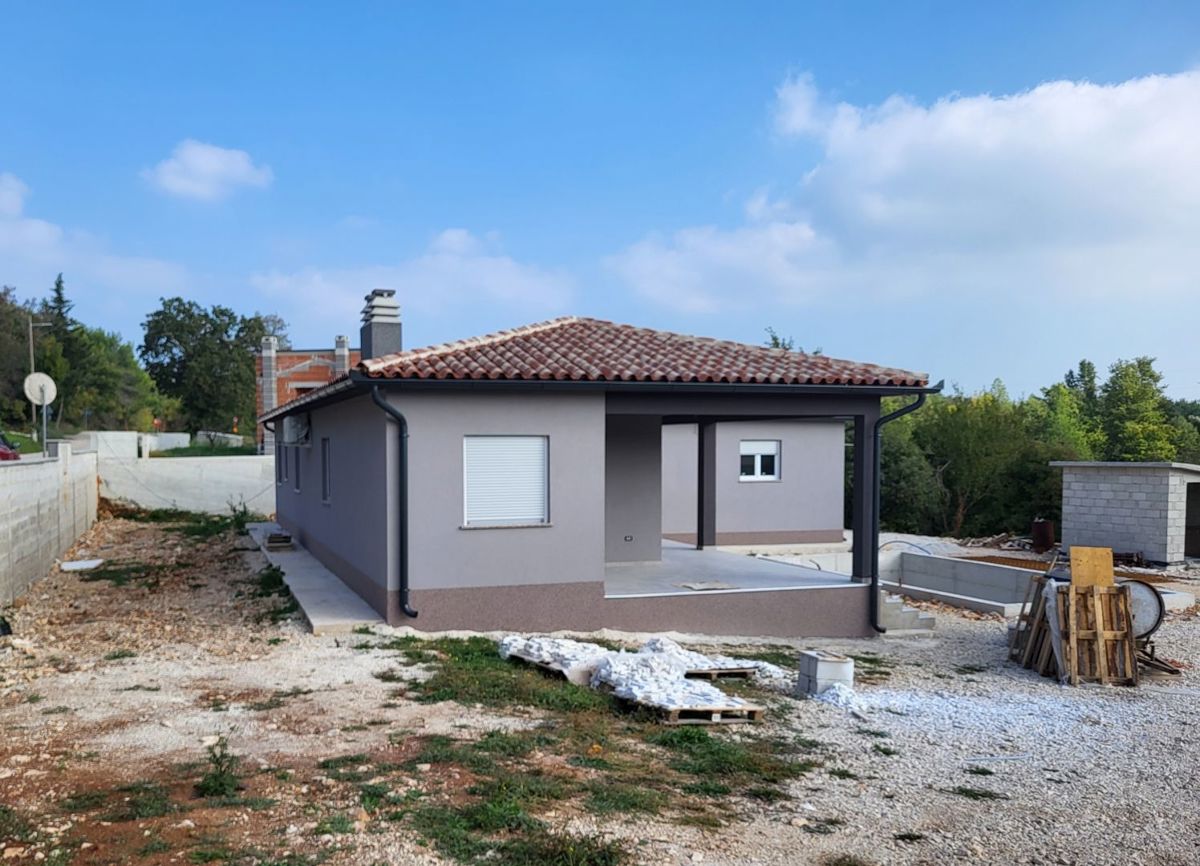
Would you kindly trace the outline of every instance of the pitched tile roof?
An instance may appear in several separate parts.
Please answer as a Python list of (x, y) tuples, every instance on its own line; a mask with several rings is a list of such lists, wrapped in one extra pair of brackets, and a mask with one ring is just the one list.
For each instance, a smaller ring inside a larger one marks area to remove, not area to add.
[(395, 379), (480, 380), (545, 380), (603, 382), (651, 382), (825, 385), (926, 386), (927, 374), (784, 350), (637, 327), (583, 317), (566, 317), (484, 336), (380, 357), (360, 362), (355, 369), (369, 377)]

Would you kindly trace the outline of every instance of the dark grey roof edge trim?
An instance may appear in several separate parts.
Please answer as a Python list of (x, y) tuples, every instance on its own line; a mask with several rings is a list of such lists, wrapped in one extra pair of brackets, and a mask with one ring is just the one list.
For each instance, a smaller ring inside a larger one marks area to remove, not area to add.
[(295, 401), (260, 417), (260, 423), (303, 409), (310, 409), (353, 396), (354, 392), (377, 385), (388, 390), (428, 391), (433, 390), (456, 391), (586, 391), (636, 393), (672, 393), (740, 395), (772, 395), (902, 396), (941, 393), (945, 381), (929, 386), (845, 385), (815, 385), (748, 383), (630, 381), (596, 381), (515, 379), (416, 379), (371, 377), (357, 371), (351, 371), (348, 378), (315, 394), (312, 399)]

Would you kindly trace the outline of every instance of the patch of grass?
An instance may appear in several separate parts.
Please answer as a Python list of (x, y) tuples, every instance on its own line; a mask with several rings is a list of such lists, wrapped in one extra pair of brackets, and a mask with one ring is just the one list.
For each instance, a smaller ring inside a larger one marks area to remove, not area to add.
[(995, 775), (995, 772), (989, 768), (977, 765), (973, 765), (966, 768), (965, 772), (978, 776), (990, 776)]
[(859, 726), (856, 730), (856, 732), (862, 735), (875, 738), (886, 738), (890, 737), (889, 732), (879, 729), (874, 729)]
[(468, 704), (478, 703), (488, 707), (531, 706), (558, 712), (593, 710), (612, 711), (614, 700), (606, 694), (547, 675), (540, 670), (500, 658), (494, 641), (480, 636), (464, 639), (441, 639), (426, 641), (400, 638), (389, 642), (385, 648), (401, 650), (412, 661), (431, 663), (434, 667), (434, 674), (425, 681), (412, 684), (413, 697), (424, 704), (451, 700)]
[(1009, 799), (1007, 795), (997, 792), (984, 789), (966, 786), (956, 786), (947, 792), (952, 793), (965, 798), (978, 801), (982, 801), (1005, 800)]
[(158, 854), (165, 853), (171, 850), (170, 844), (158, 836), (152, 836), (138, 851), (138, 855), (142, 857), (149, 857)]
[(827, 771), (830, 776), (838, 779), (851, 780), (859, 778), (858, 774), (848, 769), (842, 768), (832, 768)]
[(876, 743), (871, 746), (874, 752), (886, 756), (895, 756), (899, 754), (899, 749), (880, 743)]
[(215, 445), (204, 443), (197, 443), (176, 448), (151, 452), (151, 458), (204, 457), (219, 456), (241, 456), (257, 454), (257, 446), (253, 445), (234, 446), (230, 445)]
[(158, 574), (164, 569), (163, 565), (152, 565), (131, 561), (111, 560), (94, 569), (80, 574), (79, 579), (83, 582), (91, 582), (108, 581), (112, 587), (124, 587), (138, 582), (143, 588), (152, 589), (158, 585)]
[(788, 799), (788, 795), (777, 787), (767, 786), (753, 786), (745, 790), (745, 797), (767, 803), (774, 803), (784, 799)]
[(148, 686), (140, 684), (136, 684), (131, 686), (118, 689), (116, 691), (123, 692), (141, 691), (150, 692), (157, 692), (161, 691), (161, 686)]
[(895, 663), (889, 659), (874, 653), (867, 652), (849, 655), (856, 663), (856, 677), (861, 683), (872, 684), (880, 682), (891, 676)]
[(709, 780), (702, 780), (697, 782), (685, 785), (681, 789), (683, 793), (691, 794), (709, 797), (720, 797), (728, 795), (732, 792), (732, 788), (726, 784)]
[(25, 702), (29, 704), (37, 704), (44, 700), (44, 696), (38, 693), (32, 692), (25, 695)]
[(116, 789), (127, 796), (108, 814), (107, 819), (116, 822), (130, 821), (161, 817), (178, 810), (178, 806), (172, 802), (167, 791), (161, 785), (150, 782), (139, 782)]
[(60, 803), (62, 810), (70, 812), (83, 812), (92, 810), (101, 807), (107, 800), (107, 793), (102, 791), (86, 791), (73, 794), (63, 799)]
[(226, 798), (234, 796), (241, 787), (241, 782), (237, 772), (241, 759), (229, 750), (228, 741), (224, 736), (219, 736), (217, 742), (207, 747), (207, 755), (208, 769), (195, 786), (195, 791), (198, 796), (210, 798)]
[(896, 841), (907, 843), (913, 843), (921, 841), (925, 839), (926, 835), (916, 832), (907, 831), (894, 834), (893, 837)]
[(987, 665), (970, 664), (963, 664), (961, 665), (957, 665), (953, 668), (955, 672), (961, 675), (967, 675), (981, 673), (987, 671), (988, 669)]
[(5, 432), (4, 435), (13, 445), (17, 447), (18, 452), (22, 454), (41, 454), (42, 448), (40, 444), (31, 437), (27, 435), (13, 432)]
[(483, 737), (473, 745), (475, 749), (492, 754), (505, 757), (518, 757), (526, 755), (545, 742), (548, 738), (521, 732), (515, 733), (506, 732), (501, 730), (493, 730), (485, 733)]
[(40, 711), (44, 715), (53, 715), (64, 714), (70, 712), (70, 707), (60, 705), (59, 706), (49, 707)]
[(495, 859), (489, 858), (488, 862), (508, 866), (525, 866), (532, 863), (541, 866), (617, 866), (625, 861), (626, 853), (624, 846), (616, 841), (605, 841), (600, 836), (543, 831), (524, 836), (505, 840), (497, 847)]
[[(355, 783), (366, 781), (374, 773), (371, 767), (371, 760), (366, 754), (356, 753), (323, 760), (317, 766), (331, 778), (340, 781)], [(357, 769), (364, 766), (366, 769)]]
[(233, 851), (224, 846), (206, 847), (208, 846), (195, 849), (188, 854), (188, 860), (192, 863), (201, 864), (227, 862), (233, 860), (237, 855)]
[(759, 647), (747, 648), (740, 651), (725, 653), (731, 658), (752, 660), (768, 662), (786, 670), (791, 670), (797, 668), (800, 650), (789, 646), (777, 644), (772, 644)]
[(137, 653), (135, 651), (127, 649), (118, 649), (107, 654), (102, 658), (106, 661), (113, 661), (137, 657)]
[(18, 842), (28, 841), (32, 837), (33, 828), (25, 819), (9, 807), (0, 805), (0, 840), (10, 840)]
[(642, 786), (606, 781), (596, 781), (587, 785), (588, 794), (584, 804), (587, 810), (597, 814), (642, 812), (657, 815), (668, 802), (667, 796), (662, 792)]
[(577, 755), (568, 758), (568, 764), (582, 768), (598, 770), (612, 770), (614, 766), (611, 762), (602, 757), (587, 755)]
[(665, 747), (674, 754), (668, 765), (679, 772), (709, 780), (720, 779), (739, 787), (751, 784), (776, 783), (802, 775), (819, 766), (817, 761), (788, 761), (776, 754), (771, 741), (755, 740), (736, 741), (720, 734), (715, 735), (698, 726), (683, 726), (650, 734), (646, 738), (647, 742)]
[(326, 835), (328, 834), (337, 835), (350, 833), (354, 831), (354, 821), (348, 816), (341, 813), (337, 813), (328, 816), (318, 822), (313, 832), (317, 835)]

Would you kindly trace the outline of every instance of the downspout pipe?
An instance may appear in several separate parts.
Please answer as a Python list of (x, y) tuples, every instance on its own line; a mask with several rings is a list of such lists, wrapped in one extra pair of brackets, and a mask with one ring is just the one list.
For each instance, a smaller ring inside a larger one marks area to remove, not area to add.
[(872, 526), (870, 543), (871, 561), (870, 622), (874, 631), (880, 634), (886, 633), (887, 629), (880, 623), (880, 593), (879, 552), (881, 495), (881, 470), (882, 428), (886, 424), (921, 408), (926, 402), (928, 393), (939, 393), (945, 385), (943, 380), (930, 389), (920, 393), (915, 401), (877, 419), (873, 428), (874, 453)]
[(405, 416), (385, 399), (379, 385), (372, 385), (371, 396), (374, 403), (398, 423), (398, 455), (399, 469), (398, 516), (397, 521), (399, 533), (399, 586), (401, 611), (410, 618), (417, 618), (418, 612), (411, 607), (409, 597), (408, 546), (408, 425)]

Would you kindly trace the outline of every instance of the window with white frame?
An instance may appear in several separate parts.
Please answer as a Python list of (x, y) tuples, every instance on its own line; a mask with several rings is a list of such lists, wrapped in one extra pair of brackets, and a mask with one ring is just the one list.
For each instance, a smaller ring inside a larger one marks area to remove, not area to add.
[(535, 525), (548, 523), (548, 437), (532, 435), (475, 435), (463, 437), (464, 489), (464, 525), (469, 527)]
[(740, 440), (740, 468), (739, 481), (775, 481), (780, 479), (780, 440)]

